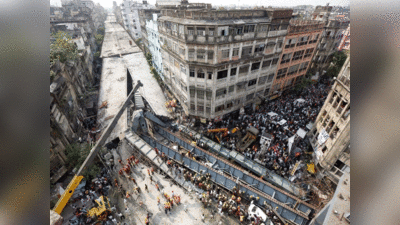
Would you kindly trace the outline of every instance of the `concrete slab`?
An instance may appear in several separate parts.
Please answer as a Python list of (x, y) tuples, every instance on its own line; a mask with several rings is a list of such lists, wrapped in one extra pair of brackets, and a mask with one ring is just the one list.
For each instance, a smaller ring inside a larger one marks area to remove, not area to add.
[[(127, 90), (127, 81), (126, 77), (127, 72), (126, 68), (122, 59), (114, 57), (115, 58), (103, 58), (103, 66), (100, 84), (98, 104), (99, 108), (103, 103), (103, 102), (107, 102), (107, 107), (104, 107), (98, 110), (97, 120), (100, 125), (101, 123), (101, 129), (104, 130), (112, 120), (113, 116), (115, 116), (119, 109), (126, 99), (128, 95)], [(107, 141), (113, 140), (115, 138), (120, 136), (127, 128), (127, 112), (124, 112), (109, 137)]]
[(136, 83), (138, 79), (142, 82), (143, 86), (139, 90), (139, 92), (142, 96), (149, 104), (152, 109), (157, 115), (171, 118), (170, 114), (165, 106), (166, 100), (165, 96), (159, 85), (157, 81), (153, 76), (154, 75), (150, 72), (150, 68), (145, 57), (142, 52), (138, 53), (123, 55), (122, 57), (125, 61), (125, 65), (126, 65), (132, 77), (133, 82)]

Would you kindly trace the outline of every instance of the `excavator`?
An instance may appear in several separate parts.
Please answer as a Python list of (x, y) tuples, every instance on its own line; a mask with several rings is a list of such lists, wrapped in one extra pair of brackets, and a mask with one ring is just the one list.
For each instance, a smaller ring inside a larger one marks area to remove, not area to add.
[[(103, 146), (106, 140), (115, 126), (128, 105), (130, 104), (132, 98), (139, 87), (143, 86), (139, 80), (135, 87), (128, 96), (124, 103), (119, 110), (111, 122), (104, 131), (100, 138), (90, 152), (78, 171), (75, 175), (58, 201), (53, 209), (56, 213), (60, 215), (63, 210), (71, 197), (83, 178), (82, 174), (85, 169), (91, 164), (99, 151)], [(100, 198), (94, 201), (99, 205), (93, 208), (88, 211), (88, 216), (92, 217), (96, 216), (98, 220), (106, 219), (110, 211), (110, 206), (108, 198), (100, 195)]]
[[(229, 129), (227, 128), (219, 128), (215, 129), (211, 129), (207, 130), (207, 133), (222, 133), (221, 138), (219, 138), (216, 134), (215, 137), (218, 141), (218, 143), (220, 143), (220, 139), (224, 138), (225, 137), (229, 134)], [(230, 133), (232, 133), (232, 134), (236, 132), (237, 132), (238, 128), (236, 127), (232, 129)]]
[(254, 127), (250, 127), (247, 131), (247, 133), (238, 144), (238, 149), (241, 153), (242, 152), (253, 143), (256, 139), (258, 134), (259, 134), (259, 130), (258, 130)]

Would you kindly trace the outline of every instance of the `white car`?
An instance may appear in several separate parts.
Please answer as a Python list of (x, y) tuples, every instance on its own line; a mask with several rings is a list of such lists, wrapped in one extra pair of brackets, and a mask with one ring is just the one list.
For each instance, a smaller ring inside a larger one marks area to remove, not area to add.
[(248, 215), (249, 213), (248, 219), (250, 220), (252, 217), (255, 218), (255, 215), (260, 218), (261, 218), (262, 222), (267, 225), (273, 225), (273, 224), (269, 219), (265, 212), (261, 209), (252, 203), (254, 202), (252, 201), (248, 209)]

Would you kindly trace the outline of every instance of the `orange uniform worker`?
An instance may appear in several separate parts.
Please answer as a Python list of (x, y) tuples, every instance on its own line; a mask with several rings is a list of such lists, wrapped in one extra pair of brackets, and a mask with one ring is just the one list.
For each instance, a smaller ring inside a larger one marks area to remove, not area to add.
[(149, 221), (147, 217), (145, 219), (145, 224), (148, 225), (149, 223)]

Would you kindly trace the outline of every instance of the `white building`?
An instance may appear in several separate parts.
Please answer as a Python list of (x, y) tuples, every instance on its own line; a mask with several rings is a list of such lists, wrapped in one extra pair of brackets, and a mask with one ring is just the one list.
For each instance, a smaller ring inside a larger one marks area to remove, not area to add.
[(135, 39), (141, 38), (141, 30), (139, 18), (139, 10), (144, 9), (148, 9), (152, 7), (147, 4), (147, 2), (142, 3), (134, 2), (130, 0), (124, 0), (122, 4), (121, 5), (121, 10), (123, 18), (124, 25), (125, 27)]
[(148, 42), (148, 48), (152, 55), (153, 65), (162, 79), (164, 80), (162, 62), (162, 58), (160, 48), (161, 48), (159, 38), (158, 25), (157, 21), (158, 17), (157, 14), (153, 14), (153, 19), (151, 20), (146, 21), (146, 27)]

